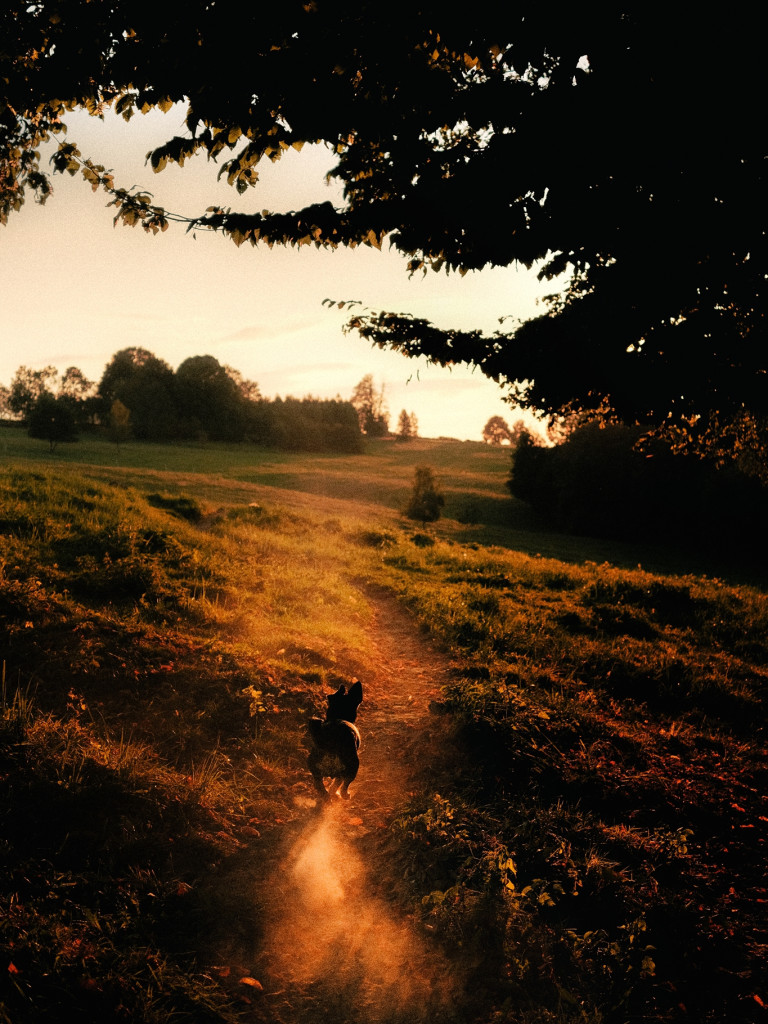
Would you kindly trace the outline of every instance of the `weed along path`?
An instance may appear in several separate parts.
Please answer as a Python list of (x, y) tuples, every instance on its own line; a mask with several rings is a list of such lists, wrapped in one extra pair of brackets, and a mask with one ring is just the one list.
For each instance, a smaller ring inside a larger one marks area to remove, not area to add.
[(419, 765), (439, 743), (443, 720), (428, 710), (450, 672), (450, 664), (391, 597), (380, 594), (366, 594), (374, 609), (373, 654), (363, 681), (364, 699), (358, 717), (362, 738), (360, 774), (350, 790), (352, 799), (322, 808), (310, 808), (287, 844), (267, 884), (269, 896), (263, 908), (266, 917), (260, 952), (253, 968), (264, 988), (254, 1002), (254, 1019), (282, 1023), (327, 1020), (339, 1024), (416, 1024), (452, 1020), (456, 996), (450, 968), (413, 925), (386, 899), (389, 873), (381, 839), (397, 808), (408, 799), (409, 785)]

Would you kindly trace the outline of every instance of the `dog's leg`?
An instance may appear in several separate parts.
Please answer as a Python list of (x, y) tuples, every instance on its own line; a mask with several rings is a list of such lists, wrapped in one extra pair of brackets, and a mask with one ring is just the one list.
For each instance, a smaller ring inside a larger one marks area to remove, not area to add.
[[(340, 795), (338, 792), (344, 781), (344, 778), (340, 776), (341, 777), (334, 778), (328, 788), (328, 792), (331, 797), (335, 796)], [(345, 799), (349, 799), (348, 795)]]
[[(359, 758), (356, 750), (349, 750), (345, 752), (343, 760), (343, 766), (344, 770), (340, 779), (334, 780), (331, 792), (336, 793), (337, 789), (340, 797), (345, 800), (349, 800), (350, 796), (348, 790), (349, 785), (353, 782), (357, 775), (359, 768)], [(337, 784), (341, 783), (340, 790)]]
[(320, 762), (322, 758), (322, 753), (315, 749), (309, 752), (308, 761), (308, 765), (317, 793), (325, 800), (330, 800), (330, 795), (324, 785), (320, 767)]

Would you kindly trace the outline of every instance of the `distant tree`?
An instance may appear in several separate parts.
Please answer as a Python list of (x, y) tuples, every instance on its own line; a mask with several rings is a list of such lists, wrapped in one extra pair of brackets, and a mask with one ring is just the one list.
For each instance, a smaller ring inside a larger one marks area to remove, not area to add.
[(130, 416), (130, 412), (126, 406), (118, 399), (113, 400), (110, 410), (108, 426), (108, 431), (110, 439), (119, 448), (120, 444), (128, 440), (131, 433)]
[(398, 438), (402, 440), (406, 440), (414, 438), (418, 436), (418, 422), (416, 416), (412, 411), (409, 415), (404, 408), (399, 415), (397, 433)]
[(435, 521), (440, 518), (442, 508), (445, 502), (445, 498), (439, 490), (434, 477), (433, 470), (429, 467), (424, 466), (415, 468), (413, 487), (409, 503), (405, 511), (406, 517), (426, 523)]
[(351, 397), (351, 402), (357, 411), (360, 423), (360, 428), (363, 433), (372, 437), (379, 437), (387, 434), (389, 427), (389, 412), (386, 406), (384, 394), (384, 385), (378, 390), (375, 385), (372, 374), (366, 374), (356, 386)]
[(277, 398), (272, 402), (261, 403), (262, 442), (286, 450), (315, 452), (328, 451), (355, 453), (362, 449), (362, 440), (356, 411), (351, 403), (335, 400), (322, 400), (308, 396), (303, 399), (289, 397), (285, 399)]
[(211, 355), (192, 356), (181, 363), (175, 374), (175, 396), (184, 434), (193, 436), (203, 433), (213, 441), (238, 441), (243, 439), (245, 427), (245, 399), (238, 385), (229, 372)]
[(58, 397), (63, 398), (68, 398), (78, 401), (82, 401), (94, 391), (95, 387), (94, 382), (88, 380), (80, 369), (74, 366), (69, 366), (59, 380), (58, 391)]
[(4, 385), (0, 385), (0, 418), (6, 418), (12, 415), (13, 411), (10, 406), (10, 389)]
[(86, 426), (95, 416), (98, 407), (101, 403), (94, 401), (96, 387), (95, 383), (87, 379), (81, 370), (74, 366), (69, 366), (59, 380), (57, 396), (60, 400), (67, 402), (72, 410), (77, 427)]
[(73, 442), (78, 440), (78, 433), (74, 414), (70, 403), (61, 398), (57, 398), (48, 392), (44, 392), (40, 396), (30, 412), (28, 432), (30, 437), (48, 440), (51, 452), (60, 443)]
[(498, 415), (494, 415), (488, 420), (483, 429), (482, 438), (485, 443), (498, 446), (505, 442), (510, 444), (511, 438), (511, 434), (510, 429), (505, 419)]
[(235, 384), (239, 392), (244, 399), (249, 402), (256, 402), (262, 399), (261, 391), (257, 382), (246, 379), (240, 371), (226, 364), (224, 368), (227, 374)]
[(20, 366), (11, 382), (9, 404), (11, 411), (20, 416), (24, 422), (29, 423), (33, 409), (41, 397), (45, 394), (52, 395), (51, 387), (57, 376), (57, 370), (52, 365), (40, 370), (33, 370), (25, 366)]
[(512, 473), (507, 485), (513, 496), (530, 504), (544, 521), (558, 529), (594, 536), (668, 543), (689, 547), (714, 545), (719, 553), (750, 549), (750, 558), (762, 558), (765, 551), (764, 526), (768, 512), (768, 492), (756, 479), (739, 470), (733, 462), (721, 469), (697, 458), (678, 454), (657, 437), (648, 443), (644, 452), (637, 450), (643, 427), (589, 422), (576, 429), (562, 444), (546, 447), (531, 444), (526, 433), (512, 455)]
[(155, 441), (171, 439), (179, 435), (179, 424), (174, 393), (175, 387), (174, 373), (168, 364), (147, 350), (139, 347), (132, 347), (121, 350), (112, 357), (103, 374), (99, 386), (99, 394), (109, 409), (117, 397), (130, 411), (134, 434), (137, 439)]
[(318, 412), (324, 438), (324, 450), (350, 453), (357, 453), (363, 450), (363, 442), (359, 428), (359, 422), (354, 408), (349, 402), (338, 399), (320, 401)]

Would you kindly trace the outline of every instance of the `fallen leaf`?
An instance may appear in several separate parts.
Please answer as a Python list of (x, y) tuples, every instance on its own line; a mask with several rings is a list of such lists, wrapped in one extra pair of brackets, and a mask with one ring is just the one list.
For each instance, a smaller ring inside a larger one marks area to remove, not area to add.
[(262, 984), (257, 980), (249, 976), (244, 977), (240, 978), (240, 984), (246, 985), (254, 989), (259, 990), (263, 990)]

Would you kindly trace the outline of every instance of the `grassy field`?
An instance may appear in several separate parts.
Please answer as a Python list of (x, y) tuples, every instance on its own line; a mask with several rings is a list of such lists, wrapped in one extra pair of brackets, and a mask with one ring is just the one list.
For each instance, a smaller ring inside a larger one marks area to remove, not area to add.
[[(259, 948), (259, 921), (244, 920), (242, 864), (275, 857), (307, 781), (300, 739), (303, 723), (329, 683), (352, 678), (365, 666), (372, 615), (360, 581), (395, 593), (425, 630), (450, 653), (457, 670), (438, 707), (452, 725), (453, 763), (426, 767), (420, 785), (378, 838), (382, 891), (441, 944), (467, 980), (457, 1019), (472, 1024), (496, 1022), (759, 1021), (766, 1015), (766, 680), (768, 676), (768, 600), (761, 589), (701, 574), (678, 554), (548, 534), (506, 496), (507, 452), (458, 442), (376, 443), (363, 456), (309, 458), (247, 448), (116, 447), (94, 440), (49, 452), (16, 430), (0, 431), (0, 636), (1, 640), (0, 803), (0, 1021), (231, 1021), (265, 1019), (229, 985), (217, 957), (226, 936)], [(400, 518), (415, 464), (432, 465), (447, 495), (445, 517), (423, 530)]]
[(177, 493), (187, 488), (210, 505), (233, 503), (253, 495), (297, 510), (321, 508), (397, 521), (409, 497), (415, 466), (431, 465), (446, 499), (443, 519), (433, 528), (437, 536), (463, 543), (496, 545), (576, 563), (588, 560), (631, 568), (641, 565), (654, 571), (723, 576), (761, 585), (768, 582), (768, 567), (757, 565), (736, 566), (720, 557), (718, 550), (689, 552), (647, 544), (631, 544), (589, 537), (575, 537), (545, 528), (525, 504), (511, 497), (506, 486), (511, 464), (509, 449), (468, 441), (417, 439), (404, 444), (385, 438), (368, 441), (365, 453), (359, 456), (294, 454), (251, 446), (208, 445), (203, 446), (126, 444), (119, 447), (101, 438), (85, 436), (76, 444), (59, 446), (52, 455), (44, 442), (32, 440), (19, 428), (0, 425), (0, 465), (21, 462), (47, 468), (69, 466), (101, 481), (149, 487), (162, 485)]

